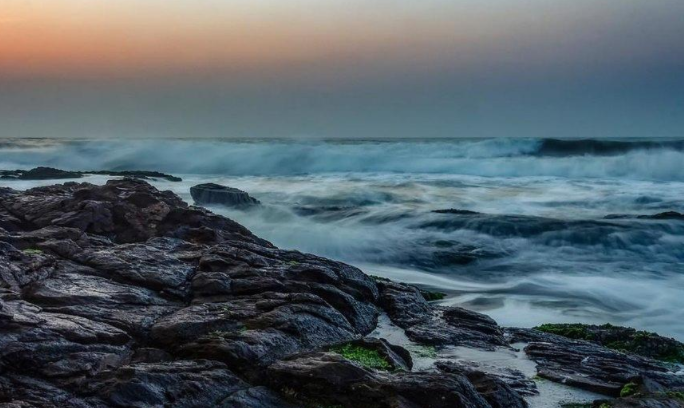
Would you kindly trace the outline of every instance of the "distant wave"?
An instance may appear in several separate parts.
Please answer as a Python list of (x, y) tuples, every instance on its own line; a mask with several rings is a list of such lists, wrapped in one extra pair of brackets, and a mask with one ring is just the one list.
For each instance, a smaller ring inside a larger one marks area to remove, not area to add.
[(78, 170), (153, 170), (179, 174), (208, 174), (238, 176), (253, 175), (284, 176), (333, 173), (386, 173), (462, 175), (492, 177), (531, 177), (612, 178), (665, 181), (684, 181), (684, 140), (663, 141), (567, 140), (529, 139), (480, 139), (368, 141), (310, 141), (294, 140), (246, 141), (224, 140), (121, 140), (57, 141), (48, 139), (16, 142), (6, 141), (0, 145), (0, 168), (8, 169), (34, 167), (39, 165)]
[(585, 139), (577, 140), (543, 139), (535, 152), (536, 155), (545, 156), (562, 156), (585, 155), (612, 155), (623, 154), (631, 151), (640, 150), (666, 149), (680, 151), (684, 151), (684, 140), (652, 141), (627, 141), (607, 140)]

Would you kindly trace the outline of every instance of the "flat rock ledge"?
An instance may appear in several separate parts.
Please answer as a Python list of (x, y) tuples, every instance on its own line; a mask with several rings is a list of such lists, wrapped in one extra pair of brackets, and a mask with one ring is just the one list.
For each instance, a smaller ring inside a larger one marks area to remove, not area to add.
[(510, 341), (528, 341), (527, 353), (538, 362), (543, 377), (611, 395), (633, 382), (640, 393), (609, 402), (615, 406), (672, 407), (681, 383), (671, 370), (650, 359), (615, 352), (594, 344), (525, 329), (504, 330), (487, 316), (456, 307), (435, 307), (413, 286), (371, 278), (352, 266), (312, 255), (279, 249), (230, 219), (188, 205), (169, 191), (160, 191), (140, 179), (109, 180), (103, 187), (85, 183), (69, 183), (20, 191), (0, 187), (0, 408), (203, 407), (260, 408), (454, 408), (526, 407), (530, 380), (498, 376), (440, 361), (432, 371), (413, 371), (411, 353), (382, 339), (365, 338), (376, 328), (379, 314), (384, 313), (416, 343), (435, 347), (464, 346), (487, 350), (510, 346)]
[(155, 171), (109, 171), (105, 170), (91, 171), (69, 171), (48, 167), (37, 167), (29, 170), (0, 170), (0, 178), (5, 179), (28, 180), (48, 180), (71, 179), (76, 179), (81, 178), (86, 175), (99, 175), (112, 176), (129, 177), (143, 179), (162, 179), (174, 182), (181, 182), (181, 178), (171, 175)]

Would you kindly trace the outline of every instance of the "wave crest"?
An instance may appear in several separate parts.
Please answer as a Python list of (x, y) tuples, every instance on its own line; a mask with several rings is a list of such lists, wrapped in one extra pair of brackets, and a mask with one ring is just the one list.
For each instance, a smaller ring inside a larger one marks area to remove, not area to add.
[(665, 181), (684, 181), (684, 141), (636, 141), (632, 142), (597, 140), (564, 141), (552, 139), (487, 139), (483, 140), (397, 141), (269, 141), (167, 140), (83, 141), (34, 143), (21, 145), (4, 142), (0, 147), (0, 167), (8, 169), (33, 167), (40, 165), (76, 170), (152, 170), (180, 174), (211, 174), (237, 176), (251, 175), (284, 176), (331, 173), (410, 173), (505, 177), (534, 176), (580, 178), (620, 178)]

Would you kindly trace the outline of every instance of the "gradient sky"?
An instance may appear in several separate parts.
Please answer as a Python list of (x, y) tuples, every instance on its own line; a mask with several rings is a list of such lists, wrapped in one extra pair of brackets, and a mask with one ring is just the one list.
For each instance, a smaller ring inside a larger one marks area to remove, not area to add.
[(2, 0), (0, 7), (0, 137), (364, 137), (684, 137), (684, 0), (669, 0), (117, 0)]

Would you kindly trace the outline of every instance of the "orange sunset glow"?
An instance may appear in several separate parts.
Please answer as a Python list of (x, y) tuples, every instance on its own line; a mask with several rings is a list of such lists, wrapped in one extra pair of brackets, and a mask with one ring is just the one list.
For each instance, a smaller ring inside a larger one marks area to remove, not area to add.
[[(621, 103), (609, 105), (622, 129), (629, 129), (628, 118), (641, 109), (643, 98), (655, 98), (648, 106), (656, 117), (670, 118), (668, 111), (657, 106), (668, 106), (678, 85), (676, 72), (681, 65), (684, 4), (681, 0), (630, 1), (614, 0), (493, 0), (428, 0), (424, 1), (300, 0), (197, 0), (3, 0), (0, 5), (0, 115), (6, 127), (33, 128), (58, 121), (66, 132), (87, 133), (85, 123), (139, 103), (159, 114), (142, 118), (144, 110), (130, 110), (131, 122), (159, 120), (165, 125), (149, 125), (161, 133), (194, 127), (189, 119), (171, 126), (179, 111), (205, 124), (218, 122), (243, 134), (256, 127), (279, 127), (248, 119), (272, 112), (273, 117), (284, 117), (295, 134), (337, 129), (339, 120), (346, 125), (378, 120), (378, 128), (390, 132), (404, 131), (402, 120), (415, 115), (421, 122), (442, 124), (430, 133), (437, 136), (476, 122), (479, 136), (503, 133), (486, 111), (498, 111), (523, 128), (539, 120), (539, 110), (551, 109), (557, 116), (570, 104), (588, 116), (581, 123), (592, 123), (595, 109), (590, 106), (620, 97)], [(55, 109), (75, 110), (81, 120), (68, 120)], [(232, 112), (230, 123), (222, 123), (223, 112)], [(158, 106), (158, 100), (175, 101), (171, 106)], [(321, 124), (300, 126), (315, 117)], [(49, 98), (67, 102), (55, 106)], [(449, 125), (439, 119), (447, 116)]]

